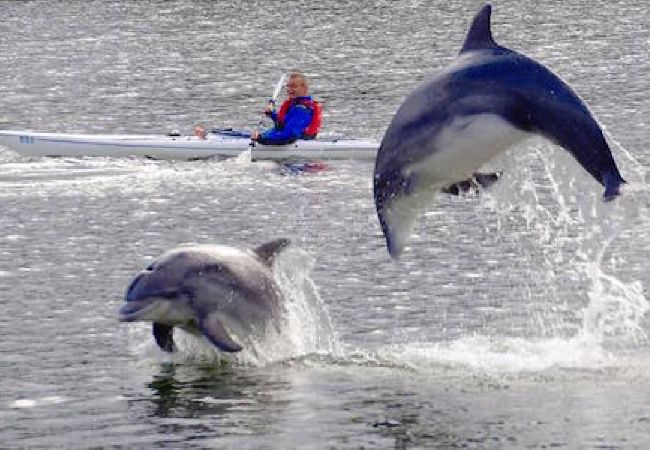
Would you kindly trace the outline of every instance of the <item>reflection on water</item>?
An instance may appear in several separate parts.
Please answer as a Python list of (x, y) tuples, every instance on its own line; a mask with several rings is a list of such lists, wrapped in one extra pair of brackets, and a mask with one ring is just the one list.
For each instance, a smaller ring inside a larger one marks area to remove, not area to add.
[[(143, 399), (129, 400), (129, 404), (138, 411), (144, 403), (148, 416), (154, 419), (159, 433), (170, 435), (191, 435), (200, 442), (209, 442), (213, 438), (225, 439), (229, 436), (248, 436), (249, 442), (268, 443), (266, 436), (274, 435), (274, 448), (281, 448), (284, 442), (290, 449), (302, 442), (341, 443), (348, 441), (343, 432), (347, 424), (359, 428), (359, 433), (379, 442), (403, 449), (414, 439), (421, 442), (452, 443), (454, 438), (449, 431), (432, 432), (429, 425), (421, 425), (418, 408), (414, 406), (416, 392), (389, 393), (370, 384), (362, 387), (368, 397), (363, 400), (341, 398), (342, 403), (336, 407), (337, 400), (319, 397), (328, 394), (315, 389), (335, 389), (335, 383), (355, 383), (349, 378), (351, 374), (317, 370), (312, 374), (303, 364), (313, 360), (309, 358), (300, 362), (272, 367), (263, 372), (251, 367), (243, 367), (225, 363), (161, 363), (160, 369), (146, 385), (152, 394)], [(313, 414), (319, 410), (326, 411), (333, 406), (341, 411), (332, 410), (325, 422), (312, 422)], [(323, 426), (339, 429), (329, 437), (321, 436)], [(313, 362), (322, 363), (323, 359), (316, 356)], [(287, 430), (287, 421), (292, 422)], [(348, 417), (342, 421), (339, 416)]]
[(154, 407), (151, 416), (162, 417), (195, 418), (212, 416), (223, 417), (232, 412), (234, 408), (254, 407), (262, 409), (273, 403), (271, 399), (266, 393), (283, 387), (283, 383), (272, 383), (260, 376), (256, 377), (244, 368), (236, 367), (226, 362), (191, 365), (167, 363), (161, 364), (161, 370), (147, 386), (152, 392), (151, 401)]
[[(269, 377), (253, 368), (247, 368), (226, 363), (161, 363), (159, 370), (150, 382), (145, 383), (146, 391), (141, 395), (128, 401), (129, 409), (139, 415), (141, 411), (151, 418), (157, 434), (168, 436), (162, 442), (183, 442), (184, 437), (192, 436), (200, 442), (210, 442), (211, 439), (231, 436), (263, 436), (272, 432), (275, 415), (281, 415), (286, 402), (274, 397), (274, 392), (289, 390), (288, 382), (276, 376)], [(256, 420), (249, 420), (252, 415)]]

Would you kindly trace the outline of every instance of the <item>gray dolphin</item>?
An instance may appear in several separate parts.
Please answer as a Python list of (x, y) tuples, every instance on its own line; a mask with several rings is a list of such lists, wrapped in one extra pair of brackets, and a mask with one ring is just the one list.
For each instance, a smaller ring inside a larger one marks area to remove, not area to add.
[(282, 312), (281, 295), (280, 290), (273, 277), (272, 266), (275, 256), (290, 244), (288, 239), (279, 239), (267, 243), (251, 251), (245, 251), (230, 246), (202, 245), (175, 248), (165, 253), (157, 259), (144, 271), (137, 275), (128, 288), (125, 297), (126, 302), (119, 311), (119, 320), (123, 322), (144, 321), (153, 322), (153, 334), (158, 345), (163, 351), (172, 352), (176, 348), (173, 339), (173, 327), (178, 327), (192, 334), (205, 336), (211, 343), (224, 352), (237, 352), (242, 350), (242, 345), (234, 340), (231, 333), (242, 339), (263, 334), (269, 325), (277, 326), (278, 319)]
[(624, 183), (600, 128), (585, 104), (563, 81), (544, 66), (521, 54), (500, 46), (493, 40), (490, 25), (491, 6), (486, 4), (475, 17), (459, 55), (450, 65), (420, 86), (404, 100), (386, 131), (377, 155), (374, 174), (374, 196), (378, 216), (390, 255), (395, 258), (400, 255), (411, 233), (416, 217), (438, 191), (454, 193), (465, 186), (483, 183), (476, 176), (479, 168), (509, 147), (532, 134), (539, 134), (567, 150), (594, 179), (605, 187), (603, 198), (608, 201), (619, 194), (619, 186)]

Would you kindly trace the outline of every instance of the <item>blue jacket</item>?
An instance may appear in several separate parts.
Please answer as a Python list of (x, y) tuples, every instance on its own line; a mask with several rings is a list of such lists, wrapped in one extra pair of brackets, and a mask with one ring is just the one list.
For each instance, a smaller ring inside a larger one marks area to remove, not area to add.
[[(283, 128), (279, 126), (277, 112), (273, 111), (270, 115), (275, 124), (274, 128), (267, 130), (260, 135), (258, 142), (267, 145), (279, 145), (291, 143), (303, 137), (304, 131), (311, 124), (313, 112), (304, 105), (294, 104), (289, 109), (286, 115)], [(312, 99), (307, 96), (300, 98)]]

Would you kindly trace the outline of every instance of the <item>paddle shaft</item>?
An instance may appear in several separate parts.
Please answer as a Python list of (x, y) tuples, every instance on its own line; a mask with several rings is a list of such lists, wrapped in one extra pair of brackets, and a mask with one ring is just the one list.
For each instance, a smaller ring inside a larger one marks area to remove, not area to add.
[(283, 85), (286, 78), (286, 73), (283, 73), (280, 78), (277, 84), (272, 97), (270, 101), (268, 102), (271, 103), (275, 108), (275, 104)]

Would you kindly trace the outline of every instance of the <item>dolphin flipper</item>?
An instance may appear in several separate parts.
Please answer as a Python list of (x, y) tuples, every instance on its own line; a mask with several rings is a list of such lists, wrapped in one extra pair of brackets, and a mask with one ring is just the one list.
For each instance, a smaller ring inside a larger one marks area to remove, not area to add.
[(163, 351), (168, 352), (172, 352), (176, 351), (176, 347), (173, 340), (173, 326), (161, 323), (155, 322), (153, 324), (153, 334), (157, 344)]
[(457, 182), (442, 188), (442, 192), (447, 194), (456, 195), (470, 191), (472, 189), (477, 189), (480, 187), (487, 188), (496, 182), (499, 178), (501, 174), (497, 172), (489, 173), (483, 173), (475, 172), (471, 178)]
[(220, 318), (219, 313), (213, 312), (201, 318), (198, 323), (201, 331), (211, 343), (223, 351), (232, 353), (241, 351), (243, 348), (232, 339), (226, 330)]
[(272, 266), (274, 261), (275, 257), (290, 244), (290, 240), (285, 238), (281, 238), (266, 243), (254, 249), (254, 253), (268, 266)]

